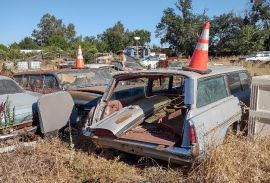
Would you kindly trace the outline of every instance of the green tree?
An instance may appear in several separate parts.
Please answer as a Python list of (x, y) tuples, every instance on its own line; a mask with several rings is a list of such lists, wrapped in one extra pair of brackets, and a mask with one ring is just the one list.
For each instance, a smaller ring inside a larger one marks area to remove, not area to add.
[(9, 47), (9, 49), (18, 49), (19, 51), (20, 48), (18, 43), (16, 42), (12, 43)]
[(194, 49), (196, 44), (196, 40), (197, 40), (201, 31), (201, 28), (205, 20), (208, 19), (204, 14), (200, 15), (195, 15), (197, 14), (192, 13), (192, 0), (178, 0), (176, 4), (176, 8), (177, 12), (172, 8), (168, 8), (164, 10), (163, 15), (160, 21), (156, 27), (156, 37), (161, 37), (161, 44), (168, 43), (175, 52), (180, 53), (186, 55), (191, 55)]
[(119, 21), (114, 25), (114, 26), (105, 30), (102, 34), (98, 35), (98, 37), (96, 41), (98, 50), (103, 49), (101, 50), (111, 51), (115, 53), (120, 50), (122, 50), (128, 46), (136, 45), (136, 41), (134, 39), (135, 36), (140, 37), (140, 39), (138, 43), (140, 45), (145, 45), (145, 44), (150, 42), (151, 40), (151, 34), (149, 31), (142, 29), (137, 29), (133, 31), (125, 30), (125, 28), (123, 24)]
[(120, 50), (124, 49), (125, 48), (124, 41), (124, 36), (125, 32), (124, 25), (119, 21), (112, 27), (107, 29), (100, 35), (99, 36), (103, 42), (104, 41), (107, 45), (107, 51), (111, 51), (115, 53)]
[(24, 54), (21, 53), (19, 49), (10, 49), (7, 54), (7, 58), (10, 60), (21, 59), (23, 58)]
[(8, 49), (5, 45), (1, 44), (0, 45), (0, 60), (6, 60), (7, 56)]
[(68, 26), (65, 25), (62, 20), (57, 18), (54, 16), (47, 13), (41, 18), (40, 22), (37, 26), (38, 28), (33, 30), (32, 36), (35, 38), (36, 42), (40, 45), (47, 45), (50, 37), (55, 36), (61, 36), (67, 39), (68, 40), (72, 40), (76, 34), (75, 30), (75, 26), (73, 24), (69, 24)]
[(7, 51), (8, 51), (8, 49), (5, 45), (1, 44), (0, 45), (0, 50)]
[(247, 25), (255, 25), (258, 27), (263, 28), (264, 34), (264, 47), (260, 49), (265, 50), (269, 50), (270, 48), (270, 1), (268, 0), (251, 0), (249, 6), (250, 4), (248, 11), (247, 9), (246, 14), (245, 21)]
[(98, 52), (97, 48), (95, 47), (97, 46), (88, 42), (83, 41), (81, 44), (84, 58), (86, 63), (90, 63), (93, 62), (93, 58), (94, 54)]
[(223, 14), (218, 16), (214, 16), (212, 20), (211, 19), (211, 24), (210, 35), (211, 33), (210, 50), (211, 52), (216, 54), (217, 55), (221, 55), (236, 54), (239, 52), (238, 45), (239, 45), (238, 38), (239, 35), (243, 26), (244, 26), (243, 21), (244, 20), (240, 17), (235, 15), (234, 13), (230, 12), (231, 13)]
[(68, 42), (66, 40), (63, 36), (55, 35), (57, 36), (53, 36), (48, 39), (48, 44), (46, 45), (50, 46), (54, 46), (59, 48), (63, 50), (67, 50), (69, 46)]
[(264, 32), (261, 30), (255, 25), (247, 25), (244, 27), (243, 28), (238, 36), (238, 47), (239, 51), (241, 54), (245, 54), (257, 51), (261, 51), (263, 49), (265, 37)]
[(136, 45), (137, 43), (135, 39), (133, 38), (136, 37), (140, 37), (140, 40), (138, 42), (139, 45), (144, 45), (148, 43), (150, 43), (151, 39), (151, 32), (148, 31), (143, 29), (137, 29), (133, 31), (128, 31), (128, 29), (125, 33), (124, 38), (124, 44), (125, 46), (129, 46)]
[(17, 45), (21, 48), (19, 49), (38, 49), (39, 47), (37, 43), (31, 38), (30, 37), (26, 37)]
[(84, 41), (96, 46), (96, 48), (98, 51), (99, 52), (106, 52), (108, 49), (108, 45), (102, 40), (94, 36), (88, 36), (84, 37), (83, 41), (84, 39)]

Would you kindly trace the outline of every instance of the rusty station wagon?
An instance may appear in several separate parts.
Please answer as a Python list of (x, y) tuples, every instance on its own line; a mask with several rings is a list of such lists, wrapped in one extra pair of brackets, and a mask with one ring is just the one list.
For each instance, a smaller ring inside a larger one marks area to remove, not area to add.
[(183, 164), (189, 164), (204, 157), (208, 150), (224, 142), (228, 130), (234, 127), (238, 128), (240, 124), (242, 115), (242, 109), (241, 105), (249, 104), (250, 88), (250, 78), (245, 68), (235, 67), (216, 66), (211, 68), (212, 72), (203, 75), (192, 71), (176, 70), (159, 70), (135, 72), (123, 72), (115, 74), (99, 103), (90, 111), (88, 120), (83, 130), (84, 136), (90, 136), (96, 145), (102, 148), (112, 148), (134, 154), (165, 160), (176, 163)]

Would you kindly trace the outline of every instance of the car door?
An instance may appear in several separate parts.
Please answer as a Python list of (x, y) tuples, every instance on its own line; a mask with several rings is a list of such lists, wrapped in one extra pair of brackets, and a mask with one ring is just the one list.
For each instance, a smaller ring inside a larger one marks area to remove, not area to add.
[(244, 102), (247, 106), (249, 106), (250, 96), (250, 79), (249, 75), (245, 72), (235, 72), (227, 74), (227, 81), (229, 89), (231, 94), (237, 97), (240, 101)]
[(226, 81), (223, 75), (199, 79), (197, 83), (196, 107), (190, 111), (187, 117), (188, 121), (195, 126), (196, 133), (200, 147), (200, 151), (204, 152), (222, 143), (224, 139), (227, 132), (228, 127), (234, 122), (240, 120), (241, 116), (241, 109), (238, 98), (230, 95), (227, 87)]

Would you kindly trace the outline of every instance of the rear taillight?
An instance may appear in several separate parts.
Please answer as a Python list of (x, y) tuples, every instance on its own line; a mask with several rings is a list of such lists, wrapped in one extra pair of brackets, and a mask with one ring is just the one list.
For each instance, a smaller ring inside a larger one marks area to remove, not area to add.
[(191, 123), (190, 125), (189, 131), (190, 133), (190, 144), (193, 145), (197, 143), (197, 141), (195, 129), (193, 125)]

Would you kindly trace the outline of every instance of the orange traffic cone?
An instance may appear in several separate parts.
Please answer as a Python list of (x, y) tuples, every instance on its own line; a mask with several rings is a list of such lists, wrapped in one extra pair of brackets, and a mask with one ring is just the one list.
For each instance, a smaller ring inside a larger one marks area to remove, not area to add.
[(209, 36), (210, 22), (206, 21), (208, 22), (205, 22), (203, 30), (199, 39), (197, 43), (196, 47), (194, 51), (190, 62), (188, 67), (183, 67), (183, 70), (185, 70), (197, 72), (201, 74), (206, 74), (211, 72), (210, 68), (209, 70), (208, 67), (208, 52)]
[(82, 53), (81, 46), (79, 45), (77, 57), (76, 63), (76, 67), (77, 69), (81, 69), (84, 68), (84, 64), (83, 57)]

